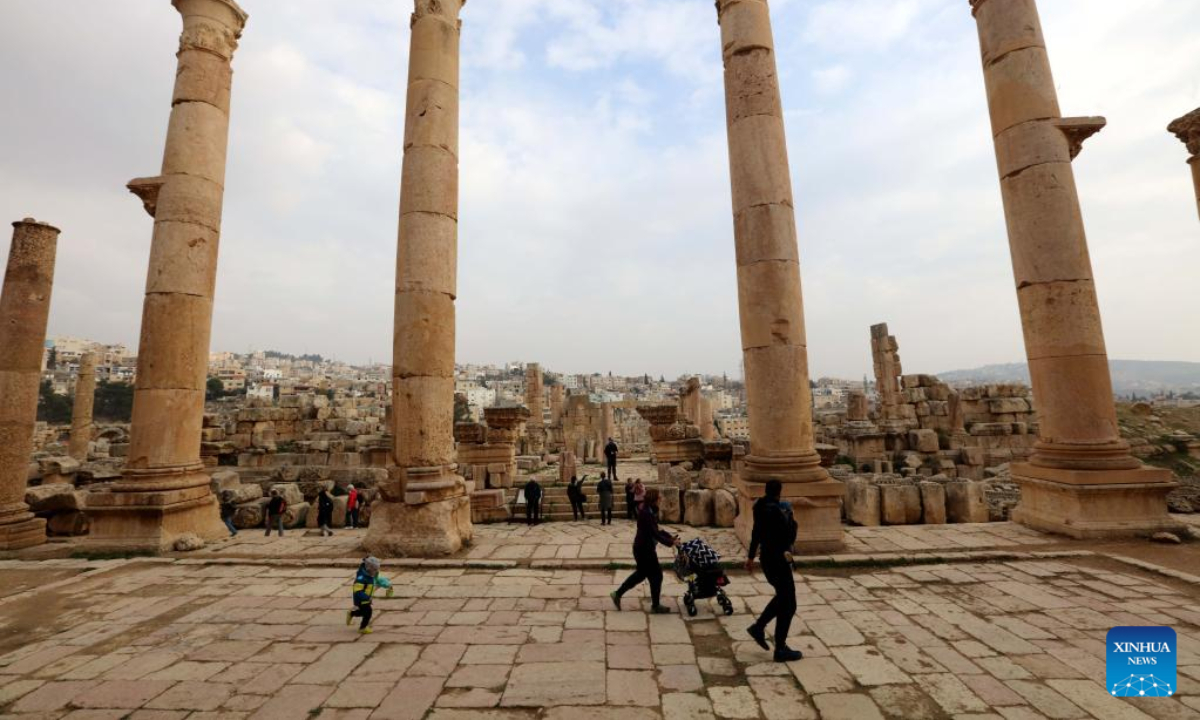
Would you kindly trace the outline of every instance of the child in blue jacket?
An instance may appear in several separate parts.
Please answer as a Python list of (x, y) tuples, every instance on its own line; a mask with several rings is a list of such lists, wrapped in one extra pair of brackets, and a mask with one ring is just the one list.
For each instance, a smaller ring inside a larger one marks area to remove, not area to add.
[(387, 578), (380, 575), (380, 560), (370, 555), (362, 562), (357, 572), (353, 587), (353, 596), (354, 609), (347, 611), (346, 625), (351, 625), (353, 617), (361, 617), (359, 634), (368, 634), (372, 632), (370, 625), (373, 613), (372, 600), (376, 588), (385, 588), (388, 598), (394, 594), (391, 583)]

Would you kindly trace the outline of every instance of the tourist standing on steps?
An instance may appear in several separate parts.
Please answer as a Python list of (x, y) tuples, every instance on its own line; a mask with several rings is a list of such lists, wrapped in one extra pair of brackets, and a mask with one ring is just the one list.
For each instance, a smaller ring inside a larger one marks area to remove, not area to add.
[(327, 488), (322, 487), (317, 497), (317, 522), (322, 536), (332, 536), (332, 531), (331, 527), (333, 523), (334, 501)]
[(604, 453), (606, 460), (607, 473), (608, 477), (615, 481), (617, 480), (617, 471), (618, 447), (613, 438), (609, 437), (604, 448)]
[(287, 503), (278, 490), (273, 489), (270, 493), (270, 499), (267, 505), (265, 515), (266, 536), (270, 536), (273, 524), (277, 525), (279, 536), (282, 537), (284, 529), (284, 514), (286, 511)]
[(531, 477), (524, 487), (525, 510), (527, 525), (532, 525), (541, 521), (541, 512), (542, 488), (535, 478)]
[(782, 483), (773, 479), (766, 483), (764, 496), (755, 503), (753, 510), (753, 527), (746, 566), (748, 572), (753, 572), (756, 553), (761, 549), (761, 562), (764, 575), (775, 591), (775, 595), (768, 604), (759, 618), (748, 629), (748, 633), (763, 650), (769, 650), (765, 632), (768, 623), (775, 620), (775, 640), (774, 661), (781, 662), (801, 660), (802, 653), (787, 646), (787, 637), (797, 606), (790, 551), (797, 537), (797, 526), (790, 504), (781, 500)]
[(636, 569), (617, 590), (609, 595), (617, 609), (621, 610), (621, 599), (623, 595), (644, 581), (649, 581), (652, 605), (651, 612), (661, 614), (671, 613), (670, 609), (660, 604), (660, 599), (663, 574), (657, 555), (657, 543), (670, 547), (678, 544), (678, 538), (660, 529), (658, 523), (658, 506), (659, 492), (655, 487), (646, 491), (644, 502), (638, 507), (637, 532), (634, 539), (633, 550)]
[(573, 516), (574, 520), (586, 519), (586, 514), (584, 506), (586, 499), (583, 489), (583, 482), (573, 475), (567, 487), (567, 496), (572, 508)]
[(614, 490), (612, 481), (606, 475), (602, 473), (597, 486), (598, 499), (602, 525), (611, 525), (614, 502), (613, 498)]
[(347, 529), (356, 528), (358, 523), (359, 511), (359, 493), (353, 484), (348, 485), (346, 527)]
[(222, 520), (230, 532), (230, 537), (237, 536), (237, 529), (233, 523), (233, 519), (236, 512), (236, 506), (233, 501), (233, 492), (230, 490), (226, 490), (221, 493), (220, 513)]
[(632, 479), (627, 477), (624, 488), (626, 505), (626, 515), (628, 520), (636, 520), (636, 508), (634, 502), (634, 484)]
[(634, 519), (636, 520), (639, 516), (640, 508), (646, 497), (647, 491), (640, 478), (635, 480), (633, 487)]

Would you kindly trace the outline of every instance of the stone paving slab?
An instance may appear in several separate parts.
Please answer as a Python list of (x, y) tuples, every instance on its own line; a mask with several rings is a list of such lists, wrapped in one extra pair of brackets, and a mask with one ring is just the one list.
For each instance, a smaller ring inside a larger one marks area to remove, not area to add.
[[(595, 521), (549, 522), (534, 526), (511, 523), (476, 525), (473, 545), (454, 558), (438, 561), (412, 561), (414, 565), (428, 567), (441, 563), (449, 567), (472, 567), (495, 569), (517, 566), (548, 568), (559, 567), (605, 567), (614, 562), (629, 562), (635, 526), (630, 520), (618, 519), (606, 527)], [(845, 528), (845, 547), (833, 557), (871, 559), (876, 556), (890, 559), (898, 555), (938, 555), (947, 559), (950, 553), (1004, 550), (1020, 552), (1058, 544), (1063, 540), (1008, 522), (996, 523)], [(231, 558), (307, 559), (358, 558), (366, 530), (338, 530), (331, 538), (298, 530), (268, 537), (257, 531), (240, 531), (237, 537), (220, 540), (185, 556), (190, 559)], [(725, 558), (743, 557), (744, 550), (732, 529), (665, 525), (666, 529), (686, 539), (702, 537)], [(670, 549), (660, 548), (660, 558), (670, 558)]]
[[(175, 720), (389, 720), (395, 718), (849, 718), (1128, 718), (1164, 720), (1200, 717), (1200, 585), (1143, 567), (1069, 553), (1060, 557), (935, 563), (916, 566), (817, 569), (797, 574), (798, 611), (791, 639), (808, 657), (786, 665), (776, 664), (744, 634), (751, 614), (764, 608), (772, 591), (761, 575), (733, 574), (729, 592), (737, 612), (728, 618), (703, 600), (696, 618), (647, 615), (644, 589), (634, 592), (620, 613), (606, 597), (625, 573), (609, 569), (481, 569), (384, 566), (399, 591), (394, 598), (377, 600), (376, 633), (363, 636), (345, 625), (351, 570), (340, 566), (125, 561), (0, 606), (2, 638), (20, 638), (0, 656), (0, 718), (32, 720), (69, 718)], [(1172, 698), (1115, 699), (1104, 690), (1104, 635), (1112, 625), (1172, 625), (1178, 633), (1179, 692)], [(676, 609), (683, 586), (669, 575), (664, 594)], [(41, 562), (2, 567), (39, 573)]]

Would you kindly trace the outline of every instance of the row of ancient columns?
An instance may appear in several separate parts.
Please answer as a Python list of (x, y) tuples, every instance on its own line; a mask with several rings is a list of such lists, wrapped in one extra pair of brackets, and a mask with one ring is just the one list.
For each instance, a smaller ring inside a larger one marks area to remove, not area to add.
[[(1101, 118), (1061, 118), (1034, 0), (970, 0), (977, 24), (1025, 342), (1042, 434), (1031, 462), (1013, 468), (1024, 495), (1015, 517), (1031, 525), (1079, 536), (1143, 532), (1170, 525), (1162, 498), (1171, 486), (1168, 473), (1142, 467), (1119, 436), (1096, 294), (1071, 165), (1084, 140), (1104, 126)], [(224, 183), (233, 54), (247, 17), (233, 0), (172, 0), (183, 19), (177, 77), (161, 174), (129, 183), (155, 221), (143, 316), (129, 460), (122, 482), (90, 499), (93, 544), (163, 548), (185, 531), (212, 538), (222, 532), (198, 453)], [(459, 14), (465, 0), (414, 0), (395, 293), (393, 392), (394, 465), (369, 529), (366, 549), (388, 555), (452, 553), (470, 540), (469, 484), (456, 472), (452, 439), (458, 191)], [(781, 479), (799, 518), (799, 550), (824, 551), (841, 545), (840, 488), (821, 467), (814, 446), (796, 226), (773, 39), (766, 0), (717, 0), (724, 66), (740, 317), (752, 443), (739, 478), (739, 535), (747, 539), (749, 510), (768, 479)], [(29, 457), (57, 233), (51, 226), (25, 220), (17, 224), (0, 306), (0, 493), (0, 549), (39, 542), (45, 531), (22, 501), (26, 461)], [(1173, 123), (1170, 129), (1188, 144), (1200, 202), (1200, 110)], [(71, 450), (86, 453), (85, 410)]]

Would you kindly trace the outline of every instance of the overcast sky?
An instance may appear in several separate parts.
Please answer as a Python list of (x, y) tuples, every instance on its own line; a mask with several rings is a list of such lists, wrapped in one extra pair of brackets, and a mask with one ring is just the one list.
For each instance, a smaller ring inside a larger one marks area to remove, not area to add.
[[(738, 371), (740, 354), (719, 34), (712, 0), (470, 0), (463, 12), (463, 46), (458, 338), (459, 362), (539, 361), (552, 370), (666, 374)], [(771, 0), (798, 218), (812, 374), (856, 377), (870, 370), (868, 325), (886, 321), (898, 337), (906, 372), (933, 372), (1024, 358), (974, 25), (966, 0)], [(395, 250), (410, 0), (243, 0), (251, 18), (238, 55), (212, 350), (314, 352), (355, 362), (390, 361)], [(136, 346), (152, 223), (124, 184), (160, 168), (181, 21), (167, 0), (0, 0), (0, 219), (34, 216), (62, 227), (49, 332)], [(1184, 146), (1164, 130), (1169, 121), (1200, 104), (1200, 3), (1175, 0), (1042, 0), (1041, 11), (1065, 115), (1105, 115), (1110, 123), (1075, 162), (1110, 354), (1115, 358), (1199, 361), (1200, 233)]]

